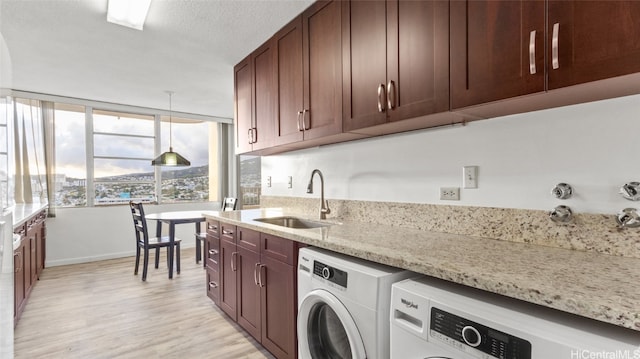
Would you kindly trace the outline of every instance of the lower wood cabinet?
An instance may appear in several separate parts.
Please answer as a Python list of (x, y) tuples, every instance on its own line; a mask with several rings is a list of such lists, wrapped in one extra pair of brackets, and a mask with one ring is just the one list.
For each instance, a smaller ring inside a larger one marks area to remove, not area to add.
[(220, 223), (221, 228), (219, 262), (219, 291), (218, 306), (276, 357), (280, 359), (297, 357), (296, 334), (297, 300), (296, 296), (297, 280), (296, 266), (299, 246), (297, 242), (247, 229)]
[(46, 210), (38, 213), (27, 219), (26, 222), (14, 228), (14, 233), (20, 235), (21, 239), (19, 247), (14, 250), (14, 326), (16, 325), (26, 304), (33, 287), (37, 281), (44, 267), (45, 260), (46, 236)]

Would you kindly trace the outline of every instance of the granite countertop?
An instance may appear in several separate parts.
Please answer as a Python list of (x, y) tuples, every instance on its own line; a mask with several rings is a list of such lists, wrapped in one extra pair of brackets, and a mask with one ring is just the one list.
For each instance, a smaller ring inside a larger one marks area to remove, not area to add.
[(227, 212), (205, 212), (204, 216), (258, 231), (388, 265), (409, 270), (586, 317), (640, 331), (640, 259), (621, 257), (484, 238), (418, 230), (386, 225), (343, 221), (328, 227), (305, 229), (286, 228), (254, 220), (258, 218), (298, 215), (286, 210), (275, 208), (257, 209)]

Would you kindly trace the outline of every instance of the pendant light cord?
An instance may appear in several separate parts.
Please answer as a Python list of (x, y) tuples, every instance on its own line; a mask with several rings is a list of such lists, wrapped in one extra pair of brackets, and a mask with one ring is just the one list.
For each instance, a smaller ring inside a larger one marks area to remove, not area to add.
[(172, 152), (173, 152), (172, 145), (172, 98), (173, 92), (171, 91), (167, 91), (170, 101), (170, 147), (169, 151)]

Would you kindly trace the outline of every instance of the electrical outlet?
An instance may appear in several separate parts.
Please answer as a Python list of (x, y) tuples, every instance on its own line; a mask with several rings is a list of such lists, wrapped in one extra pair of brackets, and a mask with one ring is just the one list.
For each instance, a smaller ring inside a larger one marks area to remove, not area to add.
[(272, 180), (271, 176), (267, 176), (267, 178), (266, 183), (267, 187), (271, 187), (272, 185)]
[(478, 186), (477, 180), (478, 174), (478, 166), (464, 166), (463, 169), (463, 188), (468, 189), (473, 188), (477, 188)]
[(292, 187), (292, 176), (288, 176), (288, 188), (291, 189)]
[(440, 199), (443, 200), (460, 200), (460, 188), (458, 187), (441, 187), (440, 190)]

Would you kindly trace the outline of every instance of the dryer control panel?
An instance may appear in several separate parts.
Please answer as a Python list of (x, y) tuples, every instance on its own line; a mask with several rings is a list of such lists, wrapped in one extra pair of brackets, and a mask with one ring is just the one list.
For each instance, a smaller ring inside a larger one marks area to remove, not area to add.
[(328, 281), (338, 285), (344, 288), (347, 288), (347, 272), (341, 270), (330, 266), (316, 260), (315, 259), (313, 269), (313, 274), (321, 277)]
[(433, 306), (431, 310), (430, 331), (430, 335), (456, 347), (465, 346), (471, 347), (495, 358), (504, 359), (531, 359), (531, 345), (529, 341), (514, 336), (491, 328), (447, 312)]

